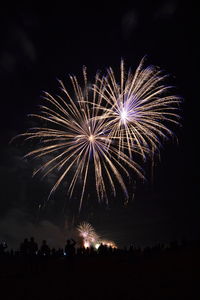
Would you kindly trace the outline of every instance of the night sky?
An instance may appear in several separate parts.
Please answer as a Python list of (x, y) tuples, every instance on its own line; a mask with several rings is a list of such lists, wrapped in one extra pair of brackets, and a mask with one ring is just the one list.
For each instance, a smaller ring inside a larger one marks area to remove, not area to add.
[[(107, 2), (95, 2), (91, 5), (86, 5), (84, 1), (75, 1), (65, 6), (54, 3), (44, 7), (32, 5), (21, 5), (0, 8), (0, 37), (1, 126), (0, 185), (0, 240), (6, 240), (10, 246), (16, 247), (24, 237), (33, 235), (39, 240), (46, 238), (51, 245), (62, 245), (67, 237), (74, 235), (72, 227), (82, 220), (89, 221), (103, 237), (116, 241), (121, 247), (135, 242), (140, 245), (153, 244), (158, 241), (165, 242), (181, 238), (194, 239), (199, 237), (200, 229), (200, 202), (198, 194), (198, 141), (199, 73), (198, 65), (199, 59), (199, 23), (198, 10), (191, 2), (177, 1), (142, 1), (121, 1), (109, 7)], [(63, 186), (50, 201), (43, 206), (48, 196), (55, 173), (47, 180), (41, 181), (39, 177), (32, 178), (34, 163), (21, 159), (28, 147), (20, 141), (8, 144), (12, 137), (27, 130), (32, 124), (27, 115), (38, 111), (38, 106), (42, 101), (42, 91), (47, 91), (53, 94), (59, 93), (59, 85), (56, 79), (62, 79), (68, 88), (68, 74), (74, 74), (81, 79), (82, 66), (86, 65), (88, 69), (88, 77), (92, 81), (97, 70), (105, 71), (110, 65), (119, 74), (120, 59), (124, 58), (127, 67), (135, 69), (144, 55), (147, 55), (147, 64), (157, 65), (170, 74), (170, 82), (177, 87), (175, 92), (185, 99), (181, 108), (182, 128), (174, 128), (179, 143), (174, 139), (163, 144), (161, 151), (161, 160), (156, 160), (153, 178), (147, 170), (147, 182), (142, 182), (134, 177), (129, 186), (130, 200), (125, 206), (123, 196), (119, 193), (116, 199), (110, 198), (109, 206), (98, 204), (94, 191), (89, 189), (86, 202), (80, 215), (72, 201), (66, 198)]]

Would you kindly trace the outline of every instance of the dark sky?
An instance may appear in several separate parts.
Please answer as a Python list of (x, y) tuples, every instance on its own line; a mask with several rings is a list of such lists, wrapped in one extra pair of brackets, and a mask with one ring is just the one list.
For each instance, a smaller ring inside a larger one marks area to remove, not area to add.
[[(101, 235), (116, 241), (120, 245), (130, 244), (134, 241), (141, 245), (183, 238), (197, 238), (199, 234), (199, 219), (200, 203), (198, 193), (197, 167), (198, 161), (198, 136), (199, 74), (198, 64), (199, 60), (199, 25), (198, 9), (191, 2), (177, 1), (139, 1), (116, 1), (112, 6), (108, 6), (108, 2), (94, 2), (91, 6), (83, 1), (74, 1), (69, 5), (64, 6), (54, 3), (44, 7), (33, 5), (21, 5), (1, 7), (0, 14), (0, 69), (1, 91), (1, 139), (0, 174), (1, 178), (0, 201), (0, 239), (5, 239), (15, 247), (24, 236), (35, 235), (38, 239), (47, 238), (52, 244), (60, 245), (67, 235), (72, 234), (73, 225), (82, 220), (90, 221)], [(170, 74), (172, 83), (177, 86), (177, 93), (185, 99), (181, 109), (182, 128), (176, 128), (175, 132), (179, 140), (178, 145), (175, 141), (167, 142), (161, 150), (161, 160), (156, 162), (153, 179), (149, 177), (146, 183), (135, 181), (131, 183), (130, 192), (134, 195), (127, 206), (123, 206), (123, 200), (121, 195), (115, 200), (111, 198), (109, 207), (97, 204), (93, 191), (89, 191), (89, 200), (80, 215), (76, 214), (72, 203), (68, 201), (64, 210), (64, 194), (62, 188), (43, 209), (38, 209), (48, 196), (51, 181), (54, 175), (47, 182), (31, 177), (33, 164), (22, 159), (26, 146), (19, 142), (10, 145), (9, 141), (14, 136), (25, 131), (31, 124), (26, 114), (36, 112), (41, 101), (42, 90), (55, 94), (59, 91), (57, 79), (67, 80), (68, 74), (74, 74), (80, 77), (82, 66), (86, 64), (91, 80), (98, 69), (105, 71), (107, 67), (111, 66), (118, 71), (121, 57), (125, 59), (126, 65), (136, 69), (140, 59), (147, 54), (147, 63), (157, 65)]]

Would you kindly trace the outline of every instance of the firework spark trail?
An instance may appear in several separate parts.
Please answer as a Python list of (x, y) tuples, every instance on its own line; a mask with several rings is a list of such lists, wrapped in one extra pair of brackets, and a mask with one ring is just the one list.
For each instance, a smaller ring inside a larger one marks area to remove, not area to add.
[[(82, 203), (88, 178), (88, 173), (91, 168), (94, 169), (97, 194), (99, 200), (107, 199), (105, 179), (107, 179), (107, 183), (111, 186), (114, 195), (116, 195), (115, 178), (120, 185), (126, 197), (128, 198), (127, 189), (122, 174), (129, 176), (127, 168), (134, 170), (140, 177), (143, 177), (140, 166), (122, 151), (119, 155), (117, 144), (110, 139), (108, 132), (112, 123), (106, 118), (98, 118), (101, 112), (98, 107), (102, 106), (102, 92), (100, 91), (104, 88), (104, 84), (99, 78), (99, 74), (96, 75), (95, 84), (98, 88), (98, 93), (94, 90), (90, 90), (87, 80), (86, 68), (83, 69), (84, 83), (84, 89), (81, 88), (75, 76), (70, 77), (74, 91), (75, 97), (71, 97), (61, 80), (60, 82), (61, 88), (65, 98), (60, 96), (54, 97), (46, 92), (44, 98), (47, 102), (47, 105), (41, 105), (41, 114), (32, 114), (30, 115), (46, 125), (43, 127), (36, 127), (32, 128), (27, 132), (18, 136), (22, 136), (27, 140), (35, 140), (38, 142), (36, 148), (25, 155), (26, 158), (32, 157), (37, 159), (45, 157), (47, 161), (35, 170), (33, 174), (41, 173), (43, 178), (47, 176), (51, 172), (56, 170), (60, 172), (57, 180), (50, 192), (50, 196), (67, 177), (71, 171), (73, 174), (68, 188), (68, 192), (71, 197), (79, 178), (82, 178), (82, 190), (80, 200), (80, 210)], [(123, 143), (125, 150), (129, 147), (128, 143)], [(138, 153), (137, 146), (131, 149)]]
[[(112, 140), (118, 140), (119, 148), (119, 154), (127, 148), (131, 159), (136, 148), (141, 154), (144, 160), (149, 155), (153, 156), (155, 151), (158, 151), (161, 144), (160, 138), (167, 138), (173, 134), (166, 124), (171, 123), (179, 124), (179, 116), (177, 112), (178, 105), (181, 101), (180, 97), (173, 95), (169, 95), (170, 91), (172, 87), (164, 84), (165, 79), (169, 76), (164, 74), (159, 68), (152, 65), (144, 68), (144, 59), (142, 59), (134, 74), (129, 70), (128, 74), (125, 73), (124, 63), (122, 59), (120, 68), (121, 74), (119, 85), (112, 68), (108, 68), (108, 73), (106, 77), (98, 78), (98, 85), (94, 84), (93, 88), (104, 100), (104, 105), (98, 104), (97, 106), (102, 114), (96, 118), (108, 120), (107, 126), (111, 128), (108, 137)], [(103, 87), (99, 90), (99, 81)]]

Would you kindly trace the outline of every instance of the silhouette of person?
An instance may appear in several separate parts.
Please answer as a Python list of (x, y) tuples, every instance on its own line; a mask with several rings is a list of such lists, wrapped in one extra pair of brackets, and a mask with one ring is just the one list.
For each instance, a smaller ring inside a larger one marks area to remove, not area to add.
[(65, 247), (65, 252), (67, 257), (71, 257), (75, 255), (75, 247), (76, 243), (73, 239), (69, 240), (68, 238), (67, 243)]
[(98, 249), (98, 254), (103, 255), (105, 255), (107, 251), (107, 246), (101, 243)]
[(46, 240), (43, 240), (42, 244), (40, 248), (40, 254), (43, 256), (50, 256), (50, 248), (47, 244)]
[(30, 256), (34, 256), (37, 255), (38, 247), (37, 243), (35, 242), (33, 237), (31, 237), (29, 243), (29, 254)]

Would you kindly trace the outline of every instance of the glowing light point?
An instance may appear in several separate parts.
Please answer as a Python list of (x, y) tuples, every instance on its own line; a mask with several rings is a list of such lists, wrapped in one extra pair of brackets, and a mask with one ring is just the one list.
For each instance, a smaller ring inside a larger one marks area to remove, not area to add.
[(123, 108), (120, 114), (121, 120), (124, 124), (127, 120), (127, 115), (128, 115), (126, 110)]
[(89, 248), (90, 246), (89, 242), (84, 242), (84, 248)]
[(96, 243), (95, 246), (96, 249), (98, 249), (100, 245), (99, 243)]
[(91, 143), (93, 143), (95, 139), (93, 135), (90, 135), (89, 138), (88, 138)]

